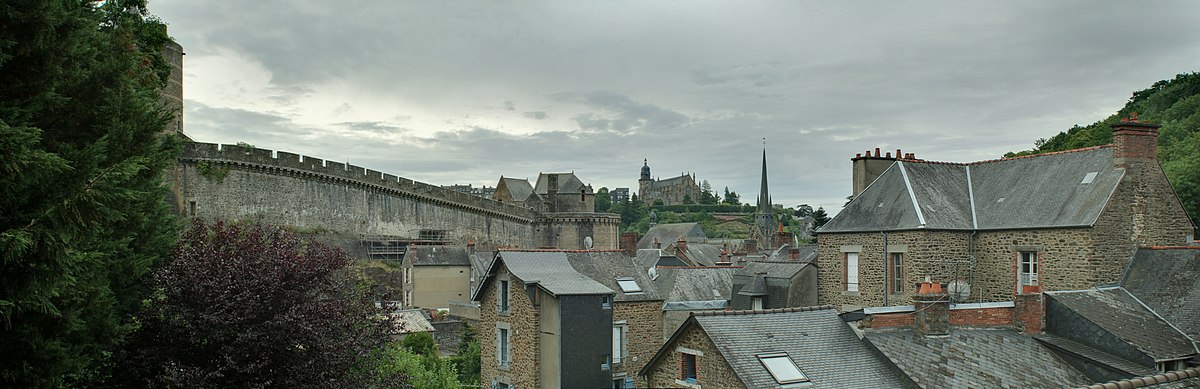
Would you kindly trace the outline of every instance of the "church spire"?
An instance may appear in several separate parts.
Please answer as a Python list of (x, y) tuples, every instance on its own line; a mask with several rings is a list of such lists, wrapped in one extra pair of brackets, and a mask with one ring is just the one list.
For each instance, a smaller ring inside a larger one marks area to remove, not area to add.
[(767, 214), (771, 213), (772, 205), (768, 190), (767, 166), (765, 138), (763, 138), (763, 148), (761, 174), (761, 183), (757, 206), (757, 212), (761, 214)]

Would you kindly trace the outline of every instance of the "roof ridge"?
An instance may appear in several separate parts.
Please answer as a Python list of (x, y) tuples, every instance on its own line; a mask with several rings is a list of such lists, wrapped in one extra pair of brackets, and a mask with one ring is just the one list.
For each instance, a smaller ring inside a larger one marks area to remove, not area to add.
[(508, 252), (551, 252), (574, 253), (594, 253), (617, 252), (624, 252), (624, 250), (616, 249), (603, 249), (581, 250), (559, 249), (533, 249), (511, 248), (499, 248), (495, 251)]
[(1047, 156), (1087, 151), (1114, 147), (1113, 143), (1104, 145), (1092, 146), (1088, 147), (1066, 150), (1035, 154), (1025, 155), (1013, 157), (991, 159), (969, 162), (936, 161), (923, 159), (910, 159), (904, 158), (896, 159), (896, 161), (915, 163), (942, 165), (967, 166), (996, 162), (1007, 161), (1030, 158)]
[(831, 310), (836, 308), (831, 305), (819, 305), (821, 306), (797, 307), (783, 308), (756, 310), (737, 310), (715, 311), (701, 311), (691, 312), (690, 316), (731, 316), (752, 315), (765, 314), (802, 312), (824, 310)]
[(656, 268), (677, 269), (739, 269), (745, 266), (656, 266)]
[(1174, 250), (1181, 249), (1196, 250), (1200, 250), (1200, 246), (1139, 246), (1138, 249), (1161, 250)]
[(1192, 367), (1186, 369), (1157, 374), (1152, 376), (1138, 377), (1104, 383), (1099, 383), (1080, 388), (1095, 389), (1120, 388), (1127, 387), (1131, 388), (1146, 387), (1150, 385), (1180, 381), (1186, 379), (1200, 377), (1200, 367)]

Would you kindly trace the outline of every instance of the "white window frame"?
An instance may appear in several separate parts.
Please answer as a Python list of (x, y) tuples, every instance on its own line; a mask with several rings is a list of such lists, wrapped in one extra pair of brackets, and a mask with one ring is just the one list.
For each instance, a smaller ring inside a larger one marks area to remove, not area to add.
[(643, 290), (633, 277), (623, 277), (621, 278), (617, 278), (616, 281), (623, 293), (630, 294), (642, 293)]
[[(757, 357), (759, 361), (777, 383), (784, 385), (806, 382), (810, 380), (799, 368), (787, 353), (758, 354)], [(786, 374), (788, 376), (782, 379), (779, 377)]]
[(761, 297), (752, 297), (752, 309), (755, 310), (763, 310), (764, 308), (764, 299)]
[(845, 275), (844, 279), (845, 285), (845, 291), (850, 292), (859, 292), (859, 273), (860, 257), (858, 252), (846, 252), (844, 255)]
[(1040, 256), (1038, 251), (1020, 251), (1018, 254), (1018, 286), (1035, 286), (1040, 285), (1039, 275), (1040, 273)]
[(510, 302), (511, 284), (509, 279), (500, 279), (497, 285), (497, 309), (500, 314), (508, 314), (510, 309)]
[(512, 355), (511, 351), (512, 347), (512, 334), (511, 327), (508, 323), (498, 322), (496, 325), (496, 357), (498, 366), (503, 369), (508, 369), (511, 365), (512, 360)]
[(904, 267), (905, 263), (904, 253), (898, 252), (891, 252), (889, 255), (890, 275), (890, 283), (892, 284), (889, 292), (895, 294), (904, 293)]
[(624, 360), (628, 358), (628, 326), (626, 321), (622, 320), (623, 321), (614, 322), (613, 327), (612, 348), (612, 363), (614, 366), (621, 365)]

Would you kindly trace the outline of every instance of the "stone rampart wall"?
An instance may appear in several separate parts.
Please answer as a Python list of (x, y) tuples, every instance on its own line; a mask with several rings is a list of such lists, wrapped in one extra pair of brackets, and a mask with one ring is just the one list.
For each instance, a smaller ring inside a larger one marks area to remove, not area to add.
[(356, 166), (299, 155), (244, 146), (192, 143), (186, 145), (180, 157), (180, 166), (174, 178), (179, 189), (181, 211), (192, 216), (230, 220), (256, 220), (272, 224), (288, 225), (303, 229), (326, 229), (355, 234), (396, 236), (417, 239), (421, 230), (451, 230), (450, 241), (461, 244), (471, 239), (483, 247), (498, 245), (533, 247), (536, 243), (532, 223), (539, 217), (534, 211)]

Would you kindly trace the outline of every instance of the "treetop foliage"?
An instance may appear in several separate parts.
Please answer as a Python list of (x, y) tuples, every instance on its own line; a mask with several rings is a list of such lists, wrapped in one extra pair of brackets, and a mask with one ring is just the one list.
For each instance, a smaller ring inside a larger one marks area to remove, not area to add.
[(158, 99), (170, 68), (160, 54), (168, 38), (163, 23), (147, 16), (145, 0), (100, 2), (28, 1), (0, 3), (0, 144), (4, 151), (0, 155), (0, 229), (0, 348), (6, 355), (0, 362), (0, 386), (35, 387), (83, 386), (103, 379), (115, 344), (134, 327), (132, 316), (148, 289), (144, 285), (151, 268), (167, 257), (177, 232), (177, 222), (164, 201), (167, 194), (160, 175), (174, 160), (177, 140), (161, 134), (172, 115)]

